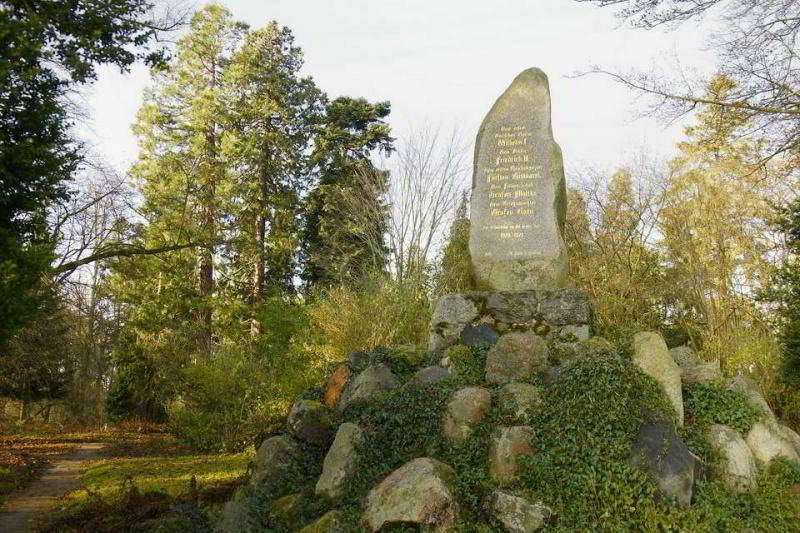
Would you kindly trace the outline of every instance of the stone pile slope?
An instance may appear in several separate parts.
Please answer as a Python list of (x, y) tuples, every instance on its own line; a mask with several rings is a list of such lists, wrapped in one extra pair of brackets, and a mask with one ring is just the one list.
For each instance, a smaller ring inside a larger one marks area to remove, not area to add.
[[(591, 309), (583, 293), (571, 290), (452, 294), (441, 299), (435, 311), (428, 352), (408, 345), (356, 354), (335, 369), (324, 388), (296, 401), (288, 416), (285, 434), (269, 438), (259, 447), (249, 487), (226, 505), (218, 525), (218, 531), (300, 531), (305, 533), (365, 531), (502, 531), (511, 532), (637, 529), (646, 525), (687, 530), (717, 530), (723, 524), (744, 530), (762, 517), (756, 513), (744, 518), (718, 503), (746, 497), (759, 499), (764, 485), (800, 490), (800, 449), (800, 436), (777, 421), (754, 383), (742, 377), (725, 382), (716, 363), (703, 362), (687, 347), (669, 350), (658, 332), (640, 332), (621, 350), (591, 334)], [(772, 525), (797, 524), (790, 497), (781, 492), (769, 509), (787, 510)], [(782, 474), (771, 474), (773, 462)]]

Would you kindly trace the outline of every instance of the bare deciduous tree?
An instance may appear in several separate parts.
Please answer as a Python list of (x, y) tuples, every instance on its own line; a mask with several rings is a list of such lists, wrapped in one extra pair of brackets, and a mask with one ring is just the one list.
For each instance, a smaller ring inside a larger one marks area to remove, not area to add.
[(720, 99), (709, 98), (705, 91), (707, 81), (685, 73), (641, 72), (622, 73), (610, 72), (596, 66), (591, 72), (606, 74), (635, 91), (651, 97), (649, 112), (664, 112), (667, 116), (676, 117), (691, 111), (699, 105), (713, 104), (736, 109), (746, 113), (752, 120), (753, 127), (742, 134), (755, 133), (772, 141), (765, 152), (767, 159), (783, 154), (796, 155), (800, 147), (800, 71), (798, 67), (798, 32), (800, 28), (800, 4), (795, 0), (575, 0), (605, 6), (620, 6), (617, 14), (637, 27), (648, 29), (664, 25), (675, 25), (691, 19), (706, 16), (718, 17), (720, 22), (717, 30), (710, 34), (708, 44), (719, 56), (719, 73), (735, 81), (737, 86)]
[(383, 161), (381, 166), (389, 167), (389, 185), (385, 186), (385, 176), (376, 176), (365, 173), (359, 176), (360, 187), (342, 191), (346, 217), (355, 225), (369, 227), (374, 220), (387, 216), (386, 211), (378, 209), (374, 202), (367, 202), (362, 195), (382, 196), (388, 208), (388, 234), (384, 236), (368, 236), (374, 240), (370, 245), (378, 254), (383, 248), (383, 240), (387, 239), (390, 251), (390, 267), (394, 276), (402, 282), (420, 274), (434, 255), (458, 203), (467, 172), (465, 147), (456, 129), (446, 136), (434, 128), (427, 127), (415, 131), (401, 141), (392, 161)]

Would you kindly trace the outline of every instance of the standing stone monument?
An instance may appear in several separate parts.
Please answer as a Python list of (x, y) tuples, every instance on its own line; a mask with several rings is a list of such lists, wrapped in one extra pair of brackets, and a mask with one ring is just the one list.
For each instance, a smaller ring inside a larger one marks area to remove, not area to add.
[(539, 68), (530, 68), (520, 73), (495, 103), (481, 124), (476, 141), (471, 202), (471, 227), (469, 247), (478, 283), (484, 288), (492, 290), (514, 290), (559, 288), (565, 285), (567, 274), (567, 253), (563, 235), (566, 209), (566, 191), (561, 151), (552, 136), (549, 86), (546, 75)]

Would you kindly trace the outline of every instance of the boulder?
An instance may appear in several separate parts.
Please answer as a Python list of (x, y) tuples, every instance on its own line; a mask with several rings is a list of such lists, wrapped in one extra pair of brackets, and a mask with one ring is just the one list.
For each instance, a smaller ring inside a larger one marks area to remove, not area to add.
[(701, 363), (701, 361), (692, 348), (686, 345), (670, 349), (669, 351), (670, 355), (676, 363), (682, 369), (690, 368)]
[(661, 494), (673, 503), (681, 507), (689, 507), (691, 500), (698, 465), (695, 457), (677, 435), (675, 428), (671, 423), (663, 422), (642, 424), (638, 435), (632, 447), (629, 463), (650, 473), (657, 485)]
[(248, 502), (245, 500), (231, 500), (226, 502), (223, 508), (218, 522), (214, 530), (215, 533), (239, 533), (247, 529), (249, 512), (248, 509)]
[(291, 408), (287, 421), (287, 426), (290, 434), (297, 439), (312, 444), (323, 447), (328, 446), (332, 440), (334, 431), (329, 409), (318, 402), (310, 400), (299, 400)]
[(793, 430), (787, 426), (783, 425), (779, 425), (782, 437), (792, 443), (796, 451), (800, 456), (800, 435)]
[(348, 383), (352, 375), (352, 370), (348, 364), (340, 364), (327, 381), (324, 394), (324, 404), (329, 408), (334, 408), (338, 402), (341, 395)]
[(538, 301), (537, 311), (544, 321), (553, 326), (583, 325), (592, 323), (592, 312), (587, 293), (580, 289), (553, 289), (537, 291)]
[(552, 510), (540, 502), (533, 502), (521, 497), (495, 490), (488, 497), (485, 504), (487, 510), (497, 521), (501, 523), (505, 531), (509, 533), (529, 533), (539, 530), (553, 514)]
[(541, 401), (541, 396), (538, 388), (530, 384), (517, 382), (513, 382), (505, 385), (498, 391), (497, 397), (498, 405), (503, 412), (511, 414), (514, 418), (515, 422), (523, 424), (529, 422), (536, 408)]
[(382, 364), (371, 364), (350, 382), (341, 397), (338, 408), (341, 412), (354, 402), (359, 401), (364, 401), (379, 393), (393, 389), (399, 386), (399, 382), (389, 368)]
[(644, 372), (656, 380), (661, 386), (676, 411), (678, 423), (683, 426), (684, 415), (682, 393), (681, 370), (670, 354), (661, 335), (655, 332), (640, 332), (635, 335), (633, 340), (634, 348), (633, 362)]
[(460, 332), (460, 340), (464, 345), (471, 346), (476, 346), (482, 344), (494, 345), (499, 338), (499, 334), (489, 325), (485, 323), (481, 323), (474, 326), (467, 326)]
[(298, 533), (346, 533), (341, 518), (341, 513), (335, 510), (334, 511), (330, 511), (314, 522), (302, 528)]
[(588, 341), (590, 337), (590, 327), (587, 323), (582, 325), (567, 325), (562, 327), (559, 332), (559, 337), (567, 340), (578, 341)]
[(491, 439), (489, 454), (489, 474), (496, 481), (503, 483), (512, 481), (518, 473), (518, 458), (535, 452), (532, 444), (533, 436), (533, 429), (529, 426), (498, 427)]
[(746, 396), (750, 404), (770, 418), (775, 419), (774, 414), (763, 396), (757, 383), (752, 379), (744, 375), (740, 374), (731, 379), (728, 383), (728, 389), (735, 390), (741, 392)]
[(771, 418), (767, 418), (754, 424), (745, 439), (756, 460), (764, 464), (768, 463), (775, 457), (782, 456), (788, 459), (800, 462), (800, 451), (795, 446), (794, 440), (790, 430)]
[(266, 485), (273, 486), (280, 486), (290, 472), (300, 453), (299, 445), (288, 436), (277, 436), (265, 440), (259, 448), (257, 452), (251, 477), (251, 483), (256, 486)]
[(485, 299), (487, 313), (499, 322), (507, 324), (522, 324), (530, 321), (538, 314), (538, 300), (537, 291), (533, 290), (528, 290), (524, 291), (501, 291), (482, 293), (482, 295)]
[(356, 465), (356, 452), (358, 447), (363, 441), (363, 431), (354, 423), (344, 423), (339, 427), (332, 445), (327, 453), (323, 462), (322, 473), (316, 485), (315, 493), (330, 500), (336, 501), (342, 496), (347, 480), (352, 474)]
[(722, 456), (722, 478), (730, 487), (741, 489), (754, 488), (758, 469), (752, 452), (745, 441), (736, 430), (726, 426), (713, 423), (709, 428), (708, 435), (710, 443), (715, 446)]
[(485, 369), (487, 382), (501, 384), (516, 381), (522, 381), (539, 372), (545, 372), (548, 368), (548, 350), (546, 342), (542, 338), (531, 332), (513, 332), (504, 334), (488, 352)]
[(458, 517), (459, 510), (455, 495), (456, 473), (450, 466), (430, 458), (417, 458), (405, 464), (390, 474), (367, 494), (364, 516), (369, 532), (377, 532), (386, 525), (397, 524), (414, 524), (424, 527), (426, 531), (444, 532), (452, 529)]
[(455, 392), (448, 403), (444, 423), (444, 434), (451, 442), (461, 442), (470, 437), (475, 427), (491, 409), (491, 393), (486, 389), (479, 387), (466, 387)]
[(445, 366), (437, 366), (429, 366), (421, 369), (415, 373), (410, 382), (426, 385), (435, 383), (443, 379), (450, 377), (452, 374), (449, 368)]
[(273, 518), (285, 524), (294, 524), (297, 519), (301, 515), (302, 511), (306, 504), (301, 493), (294, 493), (279, 498), (271, 502), (269, 514)]
[(433, 351), (439, 351), (457, 342), (462, 330), (478, 316), (478, 309), (474, 303), (461, 294), (448, 294), (439, 299), (432, 315), (430, 336), (428, 350)]
[(687, 367), (681, 369), (681, 377), (683, 385), (688, 385), (700, 383), (707, 383), (720, 380), (724, 377), (720, 368), (720, 363), (718, 359), (710, 362), (703, 362), (693, 366)]

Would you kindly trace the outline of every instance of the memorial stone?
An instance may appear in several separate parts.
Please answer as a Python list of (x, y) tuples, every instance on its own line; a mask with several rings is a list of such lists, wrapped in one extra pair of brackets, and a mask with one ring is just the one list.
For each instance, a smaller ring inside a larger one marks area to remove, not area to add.
[(563, 235), (566, 209), (566, 191), (561, 151), (552, 136), (549, 86), (546, 75), (536, 67), (520, 73), (495, 103), (481, 124), (476, 142), (471, 202), (471, 227), (469, 247), (479, 285), (491, 290), (515, 290), (564, 287), (567, 275), (567, 253)]

